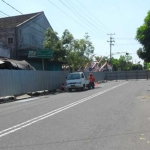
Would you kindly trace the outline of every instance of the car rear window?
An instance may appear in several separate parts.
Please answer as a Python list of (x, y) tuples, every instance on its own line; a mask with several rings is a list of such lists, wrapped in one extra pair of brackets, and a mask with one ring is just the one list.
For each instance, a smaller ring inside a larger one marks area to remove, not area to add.
[(69, 80), (80, 79), (80, 74), (69, 74), (67, 78), (67, 80)]

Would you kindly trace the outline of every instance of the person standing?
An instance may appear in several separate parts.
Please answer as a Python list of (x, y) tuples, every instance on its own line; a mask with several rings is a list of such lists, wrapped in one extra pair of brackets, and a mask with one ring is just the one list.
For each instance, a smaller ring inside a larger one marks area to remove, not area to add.
[(94, 89), (94, 85), (95, 79), (92, 73), (90, 73), (89, 79), (90, 83), (90, 88), (91, 86), (93, 90)]

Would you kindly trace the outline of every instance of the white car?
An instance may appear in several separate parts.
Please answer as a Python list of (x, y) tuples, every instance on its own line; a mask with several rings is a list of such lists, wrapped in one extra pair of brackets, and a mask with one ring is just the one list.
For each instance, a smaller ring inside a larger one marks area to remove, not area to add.
[(85, 90), (85, 89), (87, 86), (89, 90), (90, 88), (89, 81), (85, 74), (82, 72), (76, 72), (68, 74), (67, 78), (66, 79), (67, 87), (69, 91), (72, 91), (72, 89), (78, 89)]

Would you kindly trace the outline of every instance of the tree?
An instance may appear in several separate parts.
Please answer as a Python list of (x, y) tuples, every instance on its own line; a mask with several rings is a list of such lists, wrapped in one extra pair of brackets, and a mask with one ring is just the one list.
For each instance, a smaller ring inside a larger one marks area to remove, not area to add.
[(48, 49), (52, 49), (54, 53), (52, 61), (62, 61), (69, 65), (73, 70), (84, 69), (85, 65), (89, 62), (91, 62), (91, 53), (92, 55), (94, 51), (94, 47), (92, 43), (89, 38), (88, 34), (85, 35), (83, 39), (74, 39), (73, 35), (66, 29), (63, 33), (60, 39), (58, 36), (56, 32), (51, 29), (49, 27), (45, 33), (45, 37), (46, 36), (44, 43), (44, 48)]
[(147, 70), (150, 70), (150, 63), (144, 62), (143, 66), (144, 64), (144, 67), (143, 68)]
[(94, 48), (91, 41), (89, 40), (89, 36), (86, 34), (84, 38), (84, 39), (77, 40), (73, 40), (73, 44), (72, 42), (70, 49), (71, 48), (69, 52), (68, 53), (67, 57), (67, 61), (71, 68), (76, 71), (79, 69), (83, 70), (85, 68), (86, 64), (92, 61), (91, 58), (92, 53), (93, 55), (94, 49)]
[(119, 59), (119, 63), (118, 68), (119, 66), (119, 70), (125, 71), (130, 70), (132, 63), (130, 61), (132, 60), (132, 56), (128, 55), (123, 55), (125, 56), (121, 55)]
[(61, 36), (61, 40), (64, 47), (65, 45), (67, 49), (69, 45), (73, 42), (74, 38), (72, 34), (66, 29), (63, 33), (62, 38)]
[(53, 56), (52, 60), (55, 61), (59, 61), (63, 60), (64, 56), (65, 56), (65, 52), (62, 50), (62, 46), (61, 41), (60, 42), (58, 35), (57, 37), (57, 32), (56, 32), (51, 29), (49, 27), (45, 33), (45, 38), (46, 36), (44, 43), (44, 47), (45, 49), (49, 49), (53, 50), (54, 54), (53, 52)]
[(112, 70), (113, 68), (113, 71), (118, 71), (119, 69), (119, 60), (112, 57), (112, 62), (113, 66)]
[(136, 38), (143, 47), (138, 49), (137, 51), (137, 55), (146, 62), (150, 62), (150, 11), (148, 11), (147, 15), (144, 20), (144, 24), (137, 29)]
[(141, 64), (132, 64), (131, 69), (132, 70), (143, 70), (143, 68)]
[(67, 63), (67, 61), (68, 63), (67, 58), (72, 49), (74, 41), (74, 38), (72, 34), (66, 29), (63, 33), (61, 39), (60, 38), (61, 42), (61, 43), (64, 54), (63, 60)]

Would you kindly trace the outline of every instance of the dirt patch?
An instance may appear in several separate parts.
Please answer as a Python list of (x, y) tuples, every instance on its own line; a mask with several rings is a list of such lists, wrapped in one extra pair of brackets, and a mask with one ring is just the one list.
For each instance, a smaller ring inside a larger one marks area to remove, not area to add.
[(149, 100), (150, 102), (150, 94), (143, 94), (143, 95), (138, 97), (138, 99), (140, 99), (142, 101), (148, 101)]

